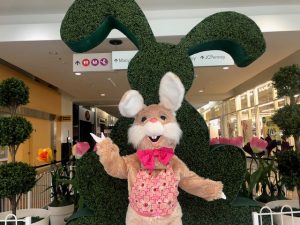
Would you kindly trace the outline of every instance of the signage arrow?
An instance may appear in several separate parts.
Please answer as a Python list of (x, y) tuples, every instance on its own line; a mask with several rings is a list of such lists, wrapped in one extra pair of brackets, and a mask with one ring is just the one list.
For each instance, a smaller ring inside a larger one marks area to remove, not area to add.
[(77, 66), (81, 63), (77, 60), (75, 63)]

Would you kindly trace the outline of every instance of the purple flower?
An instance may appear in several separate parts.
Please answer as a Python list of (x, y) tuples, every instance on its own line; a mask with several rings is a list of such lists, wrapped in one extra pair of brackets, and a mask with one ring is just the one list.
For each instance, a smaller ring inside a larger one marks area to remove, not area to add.
[(78, 142), (78, 143), (74, 145), (72, 149), (72, 154), (76, 157), (74, 158), (79, 159), (89, 150), (90, 146), (88, 142)]

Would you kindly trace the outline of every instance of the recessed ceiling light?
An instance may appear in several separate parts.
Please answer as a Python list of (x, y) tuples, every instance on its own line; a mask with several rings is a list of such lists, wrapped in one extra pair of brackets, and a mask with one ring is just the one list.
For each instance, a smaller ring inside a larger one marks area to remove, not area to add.
[(224, 70), (228, 70), (230, 68), (228, 66), (224, 66), (223, 69)]
[(104, 93), (101, 93), (100, 96), (103, 97), (107, 94)]
[(200, 93), (203, 93), (204, 91), (205, 90), (201, 89), (197, 91)]
[(122, 44), (122, 40), (118, 39), (112, 39), (108, 42), (112, 45), (121, 45)]
[(75, 72), (75, 75), (79, 76), (83, 74), (79, 72)]

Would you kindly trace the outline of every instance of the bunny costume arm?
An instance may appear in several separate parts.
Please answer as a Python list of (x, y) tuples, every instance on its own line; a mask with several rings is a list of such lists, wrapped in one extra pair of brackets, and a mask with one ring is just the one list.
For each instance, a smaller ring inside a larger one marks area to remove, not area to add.
[(100, 157), (100, 161), (102, 165), (103, 165), (106, 172), (110, 175), (117, 178), (123, 179), (127, 179), (127, 170), (126, 157), (121, 157), (119, 153), (119, 149), (118, 146), (112, 143), (111, 139), (107, 138), (106, 139), (102, 141), (103, 142), (97, 144), (97, 153)]
[(223, 186), (222, 182), (219, 181), (215, 181), (201, 177), (194, 172), (190, 170), (189, 169), (179, 158), (175, 156), (173, 161), (173, 165), (174, 169), (179, 171), (180, 178), (179, 187), (185, 191), (191, 194), (202, 198), (208, 201), (212, 201), (220, 198), (221, 194), (222, 194)]

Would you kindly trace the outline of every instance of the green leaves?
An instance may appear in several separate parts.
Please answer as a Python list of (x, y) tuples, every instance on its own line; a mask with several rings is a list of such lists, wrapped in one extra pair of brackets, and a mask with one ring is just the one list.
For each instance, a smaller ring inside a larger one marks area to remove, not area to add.
[(277, 90), (277, 94), (279, 98), (286, 96), (289, 96), (290, 98), (294, 98), (294, 94), (295, 95), (300, 93), (300, 66), (296, 64), (280, 68), (280, 70), (274, 74), (273, 78), (272, 79), (274, 86)]
[(293, 135), (300, 135), (300, 105), (286, 105), (275, 113), (272, 118), (272, 121), (276, 124), (283, 130), (284, 134), (288, 136)]
[(0, 165), (0, 198), (6, 197), (11, 198), (16, 195), (24, 193), (26, 193), (35, 185), (36, 181), (36, 173), (35, 168), (25, 163), (21, 162), (17, 162), (15, 163), (9, 163)]
[(27, 139), (29, 138), (31, 133), (32, 133), (32, 127), (31, 123), (26, 120), (25, 118), (21, 117), (4, 117), (0, 118), (0, 145), (4, 146), (17, 145), (21, 144), (22, 143)]
[(0, 84), (0, 106), (8, 107), (15, 106), (24, 105), (28, 103), (29, 101), (29, 88), (25, 85), (23, 81), (15, 78), (8, 78), (10, 79), (3, 80)]
[(279, 171), (282, 176), (282, 181), (286, 186), (288, 189), (292, 189), (295, 187), (300, 186), (300, 153), (292, 150), (287, 150), (289, 151), (284, 151), (279, 154), (278, 157), (278, 167)]

